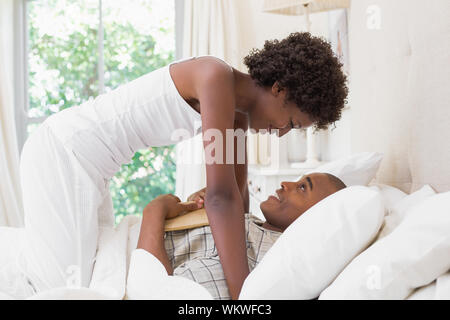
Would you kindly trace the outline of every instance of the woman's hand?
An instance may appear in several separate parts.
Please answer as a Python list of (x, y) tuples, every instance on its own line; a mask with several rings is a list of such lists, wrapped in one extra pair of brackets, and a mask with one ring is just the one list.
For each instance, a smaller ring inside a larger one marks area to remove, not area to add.
[(174, 218), (182, 214), (199, 209), (202, 207), (195, 202), (196, 201), (182, 202), (177, 196), (170, 194), (165, 194), (157, 197), (148, 204), (144, 209), (144, 214), (155, 215), (163, 216), (162, 217), (164, 220)]
[(199, 207), (197, 208), (203, 208), (204, 206), (204, 202), (206, 187), (190, 195), (187, 199), (188, 202), (193, 201), (197, 203)]

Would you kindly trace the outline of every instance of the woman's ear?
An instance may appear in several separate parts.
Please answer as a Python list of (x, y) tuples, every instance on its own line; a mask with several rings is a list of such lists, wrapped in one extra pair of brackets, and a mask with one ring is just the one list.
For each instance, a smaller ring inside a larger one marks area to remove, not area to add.
[(283, 91), (283, 89), (277, 81), (275, 81), (272, 87), (272, 93), (274, 96), (278, 96), (281, 91)]

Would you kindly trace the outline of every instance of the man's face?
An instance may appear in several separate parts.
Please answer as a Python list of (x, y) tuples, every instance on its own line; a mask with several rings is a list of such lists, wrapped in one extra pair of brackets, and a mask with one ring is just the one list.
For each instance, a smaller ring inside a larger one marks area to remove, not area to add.
[(283, 230), (287, 228), (297, 218), (311, 207), (328, 196), (337, 191), (337, 188), (326, 174), (320, 173), (313, 173), (304, 176), (296, 182), (281, 182), (281, 188), (276, 190), (276, 195), (267, 197), (269, 198), (260, 204), (260, 208), (268, 223)]

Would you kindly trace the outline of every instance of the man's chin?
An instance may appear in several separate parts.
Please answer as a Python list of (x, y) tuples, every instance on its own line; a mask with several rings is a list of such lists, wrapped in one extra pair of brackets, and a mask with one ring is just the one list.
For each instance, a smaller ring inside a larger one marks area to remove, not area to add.
[[(270, 212), (274, 211), (275, 208), (272, 207), (268, 200), (267, 200), (260, 203), (260, 209), (262, 213), (266, 220), (268, 220), (270, 219)], [(269, 219), (268, 218), (269, 216)]]
[(264, 200), (266, 201), (262, 201), (260, 204), (260, 208), (262, 212), (263, 211), (264, 214), (264, 210), (267, 208), (268, 204), (268, 200)]

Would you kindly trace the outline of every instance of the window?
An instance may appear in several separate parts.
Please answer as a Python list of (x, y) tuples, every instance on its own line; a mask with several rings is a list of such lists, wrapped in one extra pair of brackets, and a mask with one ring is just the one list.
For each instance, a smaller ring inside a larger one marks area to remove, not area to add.
[[(17, 49), (22, 51), (23, 66), (15, 69), (21, 71), (24, 87), (17, 89), (16, 99), (19, 110), (18, 115), (19, 144), (22, 146), (25, 139), (41, 122), (54, 113), (80, 104), (100, 94), (111, 90), (146, 73), (164, 66), (175, 59), (175, 17), (182, 16), (175, 13), (175, 0), (23, 0), (20, 8), (22, 25), (22, 43), (18, 40)], [(140, 214), (144, 206), (157, 195), (164, 193), (173, 193), (175, 188), (175, 173), (174, 146), (168, 146), (138, 151), (135, 155), (132, 164), (124, 165), (111, 182), (110, 189), (113, 200), (117, 223), (123, 216), (130, 214)]]

